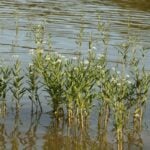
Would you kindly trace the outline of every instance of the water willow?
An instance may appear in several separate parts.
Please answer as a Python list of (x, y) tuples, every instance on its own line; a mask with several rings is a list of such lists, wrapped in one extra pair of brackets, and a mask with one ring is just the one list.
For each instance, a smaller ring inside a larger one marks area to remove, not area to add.
[(133, 103), (132, 103), (134, 95), (133, 96), (134, 90), (134, 85), (126, 80), (127, 79), (122, 79), (122, 76), (121, 79), (114, 80), (113, 83), (116, 88), (113, 89), (115, 89), (112, 94), (115, 94), (110, 96), (112, 96), (112, 108), (114, 116), (114, 126), (116, 130), (117, 139), (118, 145), (118, 149), (122, 150), (123, 140), (123, 136), (125, 132), (126, 127), (129, 120), (128, 121), (129, 111), (130, 109), (133, 105)]
[(42, 76), (44, 81), (43, 83), (45, 90), (49, 95), (51, 97), (52, 103), (52, 107), (55, 114), (57, 114), (60, 107), (59, 107), (63, 102), (63, 93), (64, 77), (64, 73), (62, 59), (58, 56), (54, 54), (49, 54), (45, 56), (45, 61), (43, 65)]
[(28, 77), (27, 81), (28, 85), (27, 90), (29, 93), (29, 100), (30, 98), (32, 105), (31, 104), (31, 109), (32, 113), (34, 111), (33, 107), (35, 106), (36, 110), (36, 112), (38, 111), (38, 107), (40, 107), (40, 111), (42, 111), (42, 108), (41, 103), (39, 99), (39, 95), (38, 91), (40, 90), (39, 79), (38, 72), (36, 70), (35, 66), (32, 64), (30, 64), (28, 68), (27, 79)]
[[(114, 126), (115, 128), (118, 145), (118, 149), (121, 149), (123, 140), (124, 129), (126, 128), (128, 112), (128, 109), (130, 109), (133, 96), (134, 93), (133, 92), (134, 89), (132, 84), (118, 72), (116, 71), (106, 70), (103, 74), (104, 77), (105, 75), (105, 80), (104, 78), (99, 86), (100, 90), (99, 96), (100, 96), (101, 103), (100, 120), (101, 121), (99, 125), (103, 127), (100, 127), (105, 130), (107, 130), (109, 115), (110, 115), (110, 111), (112, 112), (112, 116), (114, 121)], [(102, 120), (103, 116), (105, 118)]]
[(37, 25), (33, 26), (32, 30), (33, 30), (35, 45), (36, 43), (36, 48), (39, 49), (43, 49), (43, 45), (44, 35), (44, 27), (41, 23), (40, 25)]
[(20, 101), (23, 96), (24, 95), (26, 90), (24, 86), (23, 87), (23, 82), (24, 76), (21, 75), (21, 62), (18, 60), (17, 60), (12, 69), (12, 81), (10, 89), (13, 95), (13, 100), (15, 101), (16, 105), (16, 111), (19, 111), (21, 106), (20, 105)]
[[(109, 81), (110, 83), (110, 71), (107, 66), (107, 60), (106, 62), (107, 56), (105, 51), (104, 54), (99, 54), (97, 59), (95, 73), (96, 87), (98, 87), (97, 90), (97, 97), (99, 101), (100, 106), (98, 122), (98, 127), (100, 131), (101, 129), (105, 132), (107, 130), (109, 114), (110, 113), (109, 106), (109, 101), (105, 98), (104, 98), (102, 94), (103, 94), (103, 87), (105, 87), (105, 86)], [(107, 85), (106, 88), (107, 90)]]
[[(133, 79), (135, 83), (134, 92), (136, 101), (135, 105), (135, 109), (133, 117), (133, 119), (135, 131), (139, 131), (141, 130), (142, 122), (143, 113), (143, 109), (146, 103), (148, 96), (149, 89), (150, 83), (150, 74), (148, 74), (145, 70), (144, 66), (141, 66), (141, 69), (139, 65), (140, 62), (138, 58), (137, 60), (134, 56), (131, 61), (132, 73), (131, 71), (133, 78)], [(138, 125), (138, 129), (137, 127)]]
[(89, 115), (93, 100), (94, 96), (93, 88), (95, 83), (94, 76), (93, 78), (94, 65), (92, 68), (92, 63), (88, 61), (88, 63), (86, 63), (82, 61), (78, 62), (77, 61), (75, 65), (70, 62), (67, 65), (66, 73), (65, 92), (66, 102), (68, 113), (68, 120), (70, 120), (72, 118), (77, 118), (77, 122), (78, 120), (80, 124), (81, 122), (81, 127), (83, 127), (84, 123), (84, 122)]
[(78, 53), (81, 54), (81, 50), (83, 41), (84, 31), (84, 27), (82, 23), (82, 27), (81, 25), (80, 30), (78, 34), (77, 35), (76, 43), (78, 46)]
[(107, 93), (104, 91), (107, 90), (107, 86), (109, 86), (106, 84), (109, 84), (111, 79), (110, 77), (109, 70), (105, 68), (99, 68), (100, 72), (99, 70), (99, 77), (97, 81), (97, 86), (98, 84), (99, 90), (100, 90), (98, 94), (98, 98), (100, 101), (100, 108), (99, 113), (98, 126), (100, 131), (101, 129), (106, 131), (107, 129), (109, 116), (110, 114), (110, 99), (107, 98)]
[(5, 99), (6, 98), (6, 94), (8, 90), (8, 83), (9, 85), (11, 71), (9, 67), (4, 67), (4, 66), (0, 68), (0, 97), (1, 99)]
[[(105, 47), (104, 55), (97, 58), (93, 50), (88, 50), (88, 55), (86, 59), (79, 58), (75, 60), (66, 60), (60, 55), (55, 53), (43, 54), (43, 46), (44, 30), (43, 26), (38, 26), (35, 30), (35, 42), (37, 47), (33, 56), (32, 62), (33, 64), (28, 67), (27, 77), (28, 87), (25, 89), (23, 85), (24, 76), (21, 75), (21, 65), (18, 59), (10, 72), (9, 68), (2, 66), (0, 72), (0, 98), (4, 100), (6, 96), (10, 78), (12, 78), (11, 83), (11, 89), (16, 105), (17, 112), (20, 108), (20, 101), (26, 90), (30, 93), (28, 93), (29, 98), (32, 102), (32, 112), (33, 110), (33, 105), (40, 107), (40, 111), (42, 111), (42, 105), (39, 99), (39, 91), (45, 90), (44, 94), (49, 94), (49, 103), (51, 103), (53, 111), (56, 117), (59, 117), (60, 113), (63, 113), (60, 115), (66, 115), (69, 123), (73, 120), (80, 124), (82, 128), (85, 126), (86, 122), (90, 116), (90, 112), (96, 98), (100, 102), (99, 114), (99, 127), (106, 131), (109, 123), (108, 118), (109, 120), (110, 114), (113, 119), (117, 142), (118, 146), (118, 150), (122, 150), (125, 133), (129, 119), (129, 112), (132, 108), (133, 114), (133, 125), (136, 130), (140, 129), (143, 113), (143, 109), (147, 99), (150, 82), (150, 75), (146, 72), (144, 66), (141, 70), (139, 59), (136, 58), (134, 49), (132, 55), (130, 62), (130, 68), (128, 63), (129, 57), (130, 43), (128, 41), (120, 46), (121, 50), (119, 51), (122, 57), (122, 73), (121, 73), (115, 69), (109, 69), (107, 62), (107, 48)], [(80, 29), (79, 39), (78, 43), (81, 48), (81, 45), (83, 31)], [(104, 37), (103, 41), (106, 46), (109, 39), (108, 36)], [(131, 76), (126, 76), (125, 72), (130, 69)], [(89, 42), (89, 48), (92, 49), (92, 36)], [(42, 88), (39, 86), (42, 82)]]
[(2, 112), (3, 115), (5, 111), (6, 113), (6, 95), (8, 90), (8, 86), (9, 84), (11, 71), (9, 67), (3, 67), (3, 65), (0, 69), (0, 108)]

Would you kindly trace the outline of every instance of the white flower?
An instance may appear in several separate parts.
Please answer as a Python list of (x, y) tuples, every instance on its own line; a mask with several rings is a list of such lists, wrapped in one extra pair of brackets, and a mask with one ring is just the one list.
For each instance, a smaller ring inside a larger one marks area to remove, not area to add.
[(64, 58), (64, 61), (68, 61), (69, 59), (68, 58)]
[(112, 77), (111, 82), (116, 82), (116, 80), (117, 79), (113, 78)]
[(114, 71), (117, 69), (114, 67), (110, 68)]
[(125, 47), (128, 45), (125, 43), (123, 43), (122, 46)]
[(72, 56), (72, 60), (77, 60), (78, 59), (75, 55), (73, 58)]
[(57, 61), (56, 62), (52, 62), (53, 65), (56, 65)]
[(44, 41), (41, 43), (45, 44), (48, 42)]
[(61, 55), (61, 58), (65, 58), (65, 56), (63, 55)]
[(41, 42), (39, 41), (38, 40), (37, 45), (41, 45)]
[(132, 84), (132, 83), (129, 79), (128, 82), (127, 80), (128, 84)]
[(102, 54), (98, 54), (98, 58), (101, 58), (105, 56)]
[(118, 86), (121, 86), (121, 83), (117, 83)]
[(33, 55), (34, 53), (34, 49), (29, 49), (29, 54)]
[(54, 54), (58, 55), (58, 52), (54, 52)]
[(58, 58), (57, 63), (61, 63), (62, 61), (63, 60), (59, 59)]
[(127, 78), (129, 78), (131, 76), (127, 74), (126, 77)]
[(100, 65), (98, 65), (97, 68), (102, 69), (102, 66)]
[(19, 58), (19, 55), (12, 55), (12, 57), (16, 59)]
[(117, 74), (121, 74), (121, 72), (119, 71), (117, 71)]
[(105, 72), (105, 70), (103, 68), (102, 71), (103, 75)]
[(43, 53), (45, 51), (42, 49), (38, 51), (40, 52), (38, 53)]
[(48, 60), (50, 60), (50, 56), (48, 54), (46, 57), (46, 60), (50, 61)]
[(140, 116), (140, 115), (136, 113), (134, 116), (135, 118), (139, 118)]
[(55, 54), (57, 57), (58, 53), (59, 52), (54, 52), (54, 56)]
[(96, 51), (94, 50), (96, 50), (98, 49), (94, 46), (93, 45), (92, 50)]
[(62, 55), (58, 53), (57, 56), (57, 57), (62, 58)]
[(39, 48), (35, 50), (38, 51), (36, 52), (41, 54), (45, 51), (43, 49)]
[(84, 60), (84, 64), (89, 64), (89, 61), (88, 60)]
[(34, 65), (31, 63), (29, 63), (29, 67), (32, 67)]
[(84, 69), (87, 69), (87, 66), (84, 66)]
[(126, 81), (126, 78), (122, 78), (122, 81)]
[(78, 70), (78, 68), (76, 67), (74, 67), (74, 70)]
[(37, 25), (38, 29), (39, 28), (43, 26), (40, 24)]
[(92, 52), (92, 49), (88, 49), (88, 52)]

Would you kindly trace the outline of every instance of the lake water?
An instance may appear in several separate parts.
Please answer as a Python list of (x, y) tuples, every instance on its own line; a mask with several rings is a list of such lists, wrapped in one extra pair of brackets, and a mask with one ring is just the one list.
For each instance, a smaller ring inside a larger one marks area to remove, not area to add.
[[(8, 55), (16, 54), (21, 56), (22, 60), (27, 61), (27, 57), (29, 50), (35, 47), (33, 39), (31, 35), (31, 29), (33, 25), (38, 24), (44, 24), (46, 33), (51, 33), (52, 38), (53, 46), (58, 52), (63, 53), (73, 53), (77, 48), (75, 41), (77, 34), (83, 23), (85, 30), (85, 32), (83, 41), (82, 52), (84, 55), (87, 51), (89, 38), (92, 32), (93, 40), (97, 41), (96, 40), (97, 27), (98, 17), (96, 16), (100, 15), (103, 21), (110, 23), (110, 40), (109, 45), (112, 46), (109, 54), (111, 60), (116, 60), (116, 54), (114, 46), (118, 45), (123, 40), (127, 37), (128, 27), (128, 22), (131, 21), (130, 29), (133, 35), (138, 36), (140, 40), (140, 45), (142, 45), (146, 48), (150, 48), (150, 12), (149, 8), (150, 6), (150, 2), (146, 1), (142, 1), (140, 2), (136, 0), (129, 2), (116, 0), (106, 1), (87, 0), (67, 1), (63, 0), (59, 1), (26, 1), (20, 0), (12, 2), (13, 1), (1, 1), (0, 8), (0, 46), (0, 53), (8, 59)], [(94, 44), (97, 48), (97, 52), (101, 53), (103, 49), (102, 44), (95, 42)]]
[[(103, 53), (103, 48), (102, 43), (97, 41), (98, 39), (97, 26), (98, 20), (98, 16), (100, 16), (103, 22), (110, 25), (109, 59), (109, 61), (117, 62), (118, 58), (116, 48), (120, 43), (126, 39), (129, 33), (139, 38), (139, 47), (142, 46), (149, 51), (146, 57), (145, 65), (148, 71), (150, 68), (150, 25), (150, 0), (134, 0), (130, 1), (120, 0), (71, 0), (68, 1), (64, 0), (58, 0), (54, 1), (50, 0), (13, 0), (15, 1), (7, 0), (0, 0), (0, 59), (9, 64), (12, 60), (14, 55), (19, 55), (19, 57), (25, 64), (30, 62), (31, 57), (30, 50), (35, 48), (35, 44), (32, 32), (32, 26), (40, 24), (44, 24), (45, 34), (45, 46), (46, 44), (46, 38), (50, 32), (52, 37), (53, 48), (58, 52), (64, 54), (69, 57), (72, 57), (75, 53), (78, 47), (75, 41), (81, 27), (82, 25), (84, 28), (83, 44), (81, 50), (83, 56), (86, 55), (88, 48), (88, 43), (91, 33), (93, 38), (93, 45), (96, 49), (96, 53)], [(70, 142), (68, 149), (71, 149), (71, 142), (68, 137), (63, 134), (68, 129), (57, 128), (55, 133), (54, 123), (49, 114), (45, 113), (31, 117), (26, 105), (19, 115), (14, 115), (12, 110), (8, 113), (7, 117), (3, 119), (0, 116), (0, 145), (2, 145), (2, 149), (28, 149), (26, 150), (35, 149), (44, 149), (48, 150), (48, 145), (52, 149), (62, 149), (56, 144), (61, 143), (60, 145), (65, 145), (65, 143)], [(150, 146), (149, 142), (150, 140), (150, 118), (149, 120), (150, 109), (146, 108), (145, 120), (147, 128), (145, 128), (141, 135), (143, 144), (143, 150), (149, 150)], [(130, 21), (130, 29), (127, 27)], [(45, 110), (49, 109), (45, 104)], [(107, 149), (111, 149), (111, 145), (109, 145)], [(48, 143), (49, 139), (54, 142)], [(90, 140), (89, 144), (94, 145)], [(136, 147), (131, 147), (131, 149), (136, 149)], [(47, 45), (45, 50), (48, 50)], [(63, 149), (68, 148), (64, 146)], [(88, 148), (88, 145), (84, 146)], [(51, 138), (48, 136), (51, 135)]]

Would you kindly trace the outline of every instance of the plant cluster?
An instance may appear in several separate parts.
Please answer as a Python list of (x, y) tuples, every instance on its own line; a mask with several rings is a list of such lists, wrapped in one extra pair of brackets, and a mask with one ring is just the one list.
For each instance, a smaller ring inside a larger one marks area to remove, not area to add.
[[(110, 67), (107, 61), (107, 50), (99, 56), (97, 56), (93, 48), (89, 49), (87, 58), (75, 57), (69, 59), (57, 53), (49, 52), (51, 53), (43, 53), (43, 34), (44, 30), (42, 26), (38, 26), (37, 32), (35, 35), (37, 47), (32, 59), (32, 63), (27, 68), (25, 75), (22, 75), (23, 69), (22, 71), (20, 62), (17, 60), (12, 68), (3, 66), (0, 67), (0, 102), (6, 110), (6, 97), (9, 90), (12, 94), (13, 99), (16, 105), (16, 111), (20, 111), (21, 107), (20, 101), (24, 95), (28, 95), (31, 102), (32, 113), (35, 105), (36, 113), (40, 107), (40, 111), (43, 111), (42, 107), (42, 103), (44, 103), (44, 98), (40, 98), (40, 93), (44, 92), (44, 96), (48, 96), (48, 103), (54, 115), (58, 120), (62, 117), (67, 119), (68, 124), (71, 125), (72, 122), (76, 122), (81, 128), (85, 127), (90, 117), (91, 112), (94, 108), (98, 108), (99, 114), (98, 122), (99, 128), (107, 130), (110, 118), (113, 118), (115, 132), (119, 150), (123, 149), (124, 134), (133, 115), (133, 126), (136, 132), (141, 129), (141, 125), (143, 114), (143, 109), (147, 101), (150, 83), (150, 74), (145, 71), (144, 64), (142, 67), (140, 61), (144, 59), (137, 58), (134, 50), (132, 53), (132, 57), (129, 57), (129, 51), (134, 47), (129, 40), (127, 43), (120, 45), (119, 53), (121, 54), (121, 66), (110, 68)], [(144, 54), (142, 50), (142, 58), (144, 58)], [(99, 107), (95, 107), (95, 103), (99, 105)], [(0, 105), (0, 109), (2, 110), (2, 105)], [(83, 44), (79, 43), (79, 47)], [(118, 68), (121, 68), (119, 72)]]

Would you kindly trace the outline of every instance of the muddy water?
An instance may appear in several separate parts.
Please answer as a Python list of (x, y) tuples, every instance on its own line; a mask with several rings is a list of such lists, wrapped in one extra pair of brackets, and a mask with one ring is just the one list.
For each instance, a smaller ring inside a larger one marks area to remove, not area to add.
[[(109, 23), (111, 24), (110, 28), (109, 57), (110, 60), (117, 61), (118, 58), (115, 47), (126, 38), (129, 31), (128, 22), (131, 22), (130, 27), (130, 33), (139, 38), (139, 46), (143, 45), (145, 49), (150, 49), (150, 0), (134, 0), (130, 1), (116, 0), (70, 0), (71, 1), (61, 0), (52, 1), (48, 0), (17, 0), (13, 1), (9, 0), (0, 0), (0, 57), (2, 61), (9, 63), (12, 59), (12, 55), (18, 55), (23, 62), (28, 63), (31, 57), (30, 50), (35, 48), (35, 44), (32, 32), (32, 26), (34, 25), (43, 24), (45, 28), (45, 44), (46, 42), (46, 36), (51, 32), (53, 47), (57, 52), (64, 53), (68, 56), (74, 54), (78, 47), (76, 44), (76, 37), (82, 25), (85, 28), (84, 33), (82, 49), (82, 54), (86, 55), (88, 47), (89, 36), (92, 34), (94, 42), (93, 43), (96, 48), (96, 52), (100, 54), (103, 50), (102, 42), (97, 42), (98, 37), (97, 34), (97, 16), (101, 16), (103, 22)], [(30, 115), (30, 109), (28, 108), (28, 104), (25, 103), (22, 111), (18, 115), (11, 109), (4, 118), (0, 116), (0, 149), (62, 149), (72, 149), (73, 147), (77, 149), (91, 149), (95, 146), (95, 149), (104, 149), (103, 146), (107, 144), (107, 149), (112, 149), (114, 146), (110, 143), (114, 142), (111, 133), (109, 136), (109, 141), (105, 140), (105, 135), (102, 139), (104, 141), (100, 143), (92, 139), (98, 136), (95, 130), (96, 125), (96, 120), (91, 120), (94, 122), (90, 130), (90, 135), (86, 133), (79, 134), (66, 127), (62, 121), (58, 127), (57, 121), (53, 120), (48, 112), (49, 108), (44, 104), (45, 111), (42, 114)], [(144, 121), (144, 130), (139, 138), (134, 140), (127, 144), (128, 149), (137, 149), (141, 147), (145, 150), (150, 148), (149, 140), (150, 142), (150, 123), (149, 116), (150, 112), (148, 108), (147, 108)], [(149, 71), (149, 59), (150, 53), (147, 54), (146, 66)], [(66, 135), (73, 135), (73, 140)], [(84, 141), (81, 136), (85, 136)]]

